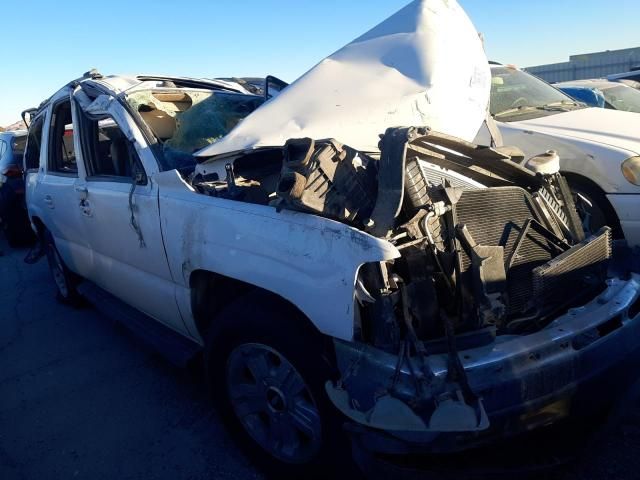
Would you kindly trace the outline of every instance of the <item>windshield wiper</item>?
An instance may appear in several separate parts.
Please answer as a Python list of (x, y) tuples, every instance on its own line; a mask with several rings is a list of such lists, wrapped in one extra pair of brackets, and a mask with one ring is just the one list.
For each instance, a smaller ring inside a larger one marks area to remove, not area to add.
[(501, 116), (518, 113), (522, 113), (528, 110), (535, 109), (538, 107), (529, 106), (525, 105), (524, 106), (520, 106), (518, 107), (512, 108), (499, 112), (496, 113), (491, 116), (496, 117)]
[(581, 108), (580, 104), (571, 101), (563, 100), (564, 101), (553, 102), (543, 105), (525, 105), (508, 109), (494, 114), (493, 117), (505, 116), (506, 115), (524, 113), (530, 110), (557, 111), (568, 111), (574, 108)]
[(561, 100), (563, 101), (554, 102), (546, 104), (542, 106), (536, 108), (543, 110), (552, 111), (565, 111), (568, 109), (570, 110), (574, 108), (579, 108), (582, 106), (578, 103), (573, 101), (565, 100)]

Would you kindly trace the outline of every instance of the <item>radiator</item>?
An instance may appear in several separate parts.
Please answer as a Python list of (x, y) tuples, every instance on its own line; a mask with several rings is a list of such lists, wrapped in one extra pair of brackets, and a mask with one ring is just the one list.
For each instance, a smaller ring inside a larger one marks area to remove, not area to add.
[(556, 305), (567, 301), (571, 297), (572, 293), (584, 287), (586, 276), (601, 274), (612, 254), (611, 228), (603, 227), (596, 235), (583, 241), (545, 264), (533, 269), (533, 292), (532, 299), (542, 311), (549, 305)]
[[(465, 224), (477, 244), (487, 246), (503, 246), (505, 262), (511, 257), (516, 245), (516, 241), (526, 221), (530, 219), (540, 220), (533, 206), (533, 201), (529, 193), (519, 187), (497, 187), (465, 191), (453, 209), (454, 224)], [(507, 270), (506, 312), (508, 316), (524, 312), (531, 297), (533, 285), (532, 270), (550, 261), (559, 251), (542, 234), (530, 229), (520, 245)], [(461, 247), (457, 252), (460, 269), (460, 279), (469, 289), (472, 281), (471, 260)]]

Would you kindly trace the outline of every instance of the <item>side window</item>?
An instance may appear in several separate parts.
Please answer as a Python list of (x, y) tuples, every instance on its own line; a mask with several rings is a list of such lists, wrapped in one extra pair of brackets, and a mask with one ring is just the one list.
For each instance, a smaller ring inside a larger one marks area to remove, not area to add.
[(125, 180), (129, 183), (136, 174), (143, 174), (142, 166), (134, 146), (126, 137), (113, 118), (109, 116), (104, 116), (98, 119), (83, 118), (83, 150), (88, 177), (109, 177), (115, 180)]
[(29, 128), (26, 152), (25, 153), (25, 164), (26, 170), (37, 170), (39, 166), (42, 135), (45, 115), (41, 115), (33, 120)]
[(4, 140), (0, 139), (0, 161), (1, 161), (4, 154), (7, 149), (7, 144)]
[(74, 127), (72, 123), (71, 104), (69, 100), (66, 100), (54, 105), (51, 119), (49, 145), (49, 171), (65, 174), (77, 175), (77, 167), (73, 141)]
[(11, 144), (11, 148), (13, 159), (14, 164), (22, 166), (25, 149), (27, 138), (26, 136), (17, 136), (13, 138)]

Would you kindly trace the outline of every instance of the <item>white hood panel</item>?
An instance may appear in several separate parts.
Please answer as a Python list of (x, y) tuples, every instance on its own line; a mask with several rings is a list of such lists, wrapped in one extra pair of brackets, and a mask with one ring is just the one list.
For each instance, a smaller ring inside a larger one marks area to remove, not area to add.
[(381, 134), (389, 127), (404, 126), (424, 126), (472, 141), (485, 117), (489, 96), (491, 74), (481, 40), (468, 17), (455, 0), (416, 0), (365, 34), (325, 59), (271, 100), (256, 110), (220, 141), (201, 150), (197, 156), (208, 156), (263, 146), (282, 146), (290, 137), (333, 138), (360, 150), (375, 151)]
[(568, 112), (551, 115), (529, 120), (510, 122), (511, 126), (560, 137), (571, 137), (625, 149), (636, 154), (640, 154), (640, 114), (638, 113), (598, 108), (585, 108)]

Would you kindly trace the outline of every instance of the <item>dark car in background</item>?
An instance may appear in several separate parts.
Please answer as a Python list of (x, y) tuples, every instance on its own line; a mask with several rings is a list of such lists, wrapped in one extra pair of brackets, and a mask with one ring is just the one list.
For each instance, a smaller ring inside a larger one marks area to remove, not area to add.
[(640, 65), (632, 68), (630, 71), (616, 74), (608, 75), (606, 80), (620, 82), (618, 81), (626, 80), (640, 82)]
[(29, 242), (32, 238), (32, 233), (29, 223), (24, 200), (23, 157), (27, 136), (27, 130), (0, 132), (0, 227), (4, 230), (10, 245), (15, 246)]

